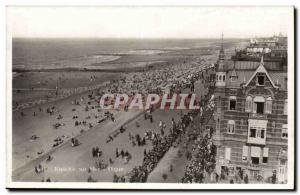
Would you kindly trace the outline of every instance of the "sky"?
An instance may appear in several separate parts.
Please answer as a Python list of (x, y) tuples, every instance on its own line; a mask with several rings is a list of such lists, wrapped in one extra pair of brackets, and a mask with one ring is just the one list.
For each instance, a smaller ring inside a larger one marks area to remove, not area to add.
[(25, 37), (32, 38), (36, 37), (47, 38), (73, 38), (77, 37), (84, 38), (220, 38), (222, 31), (224, 34), (224, 38), (243, 38), (269, 36), (280, 33), (287, 34), (293, 22), (293, 11), (292, 7), (7, 7), (7, 32), (13, 37)]

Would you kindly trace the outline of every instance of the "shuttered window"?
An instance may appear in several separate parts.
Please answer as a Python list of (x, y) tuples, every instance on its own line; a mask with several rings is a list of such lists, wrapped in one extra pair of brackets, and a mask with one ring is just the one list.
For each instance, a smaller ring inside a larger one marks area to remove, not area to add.
[(261, 148), (259, 147), (252, 146), (251, 149), (251, 163), (254, 164), (259, 164), (260, 158)]
[(252, 98), (251, 96), (247, 96), (246, 100), (245, 109), (246, 112), (251, 112), (252, 110), (252, 106), (253, 108), (252, 103), (253, 103)]
[(225, 148), (225, 160), (226, 160), (230, 161), (231, 159), (231, 148)]
[(288, 131), (287, 124), (283, 124), (282, 127), (282, 138), (286, 138), (287, 140), (288, 136)]
[(287, 115), (288, 111), (287, 112), (288, 108), (288, 101), (289, 100), (285, 99), (284, 106), (284, 114)]
[(266, 113), (270, 114), (271, 112), (272, 114), (272, 98), (270, 97), (268, 97), (266, 103)]
[(242, 159), (243, 161), (247, 161), (248, 159), (248, 146), (243, 146)]
[(235, 121), (233, 120), (229, 120), (228, 123), (227, 132), (231, 134), (234, 134), (235, 132)]
[(270, 148), (263, 148), (263, 163), (268, 163), (269, 149)]

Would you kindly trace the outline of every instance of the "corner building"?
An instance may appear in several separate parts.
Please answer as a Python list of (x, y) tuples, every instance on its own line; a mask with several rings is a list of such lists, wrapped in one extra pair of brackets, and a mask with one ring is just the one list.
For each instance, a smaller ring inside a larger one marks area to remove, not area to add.
[[(270, 182), (271, 177), (275, 172), (278, 183), (286, 183), (288, 170), (287, 163), (288, 131), (287, 126), (287, 72), (282, 68), (274, 70), (265, 68), (263, 53), (253, 67), (253, 63), (246, 62), (244, 66), (240, 68), (236, 68), (237, 60), (231, 61), (226, 68), (224, 49), (222, 44), (218, 61), (216, 64), (215, 101), (214, 119), (216, 126), (215, 125), (214, 144), (217, 146), (216, 171), (219, 175), (222, 171), (226, 175), (228, 179), (234, 178), (238, 175), (242, 178), (247, 174), (252, 183), (259, 181)], [(248, 64), (252, 65), (248, 67), (245, 67)]]

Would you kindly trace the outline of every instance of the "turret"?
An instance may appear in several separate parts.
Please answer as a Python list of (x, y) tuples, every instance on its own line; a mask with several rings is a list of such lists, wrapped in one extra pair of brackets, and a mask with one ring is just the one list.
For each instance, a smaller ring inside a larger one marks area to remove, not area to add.
[(223, 47), (223, 32), (222, 34), (221, 47), (219, 55), (219, 57), (216, 68), (216, 87), (225, 87), (226, 83), (226, 73), (224, 69), (224, 65), (225, 55)]

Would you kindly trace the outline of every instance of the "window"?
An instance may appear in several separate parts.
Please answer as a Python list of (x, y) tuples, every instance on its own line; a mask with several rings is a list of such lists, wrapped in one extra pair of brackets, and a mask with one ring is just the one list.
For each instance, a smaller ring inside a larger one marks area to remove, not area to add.
[(229, 120), (228, 123), (227, 133), (234, 134), (235, 132), (235, 121), (233, 120)]
[(231, 148), (225, 148), (225, 160), (230, 161), (231, 159)]
[(251, 137), (255, 138), (256, 136), (256, 129), (252, 128), (250, 128), (250, 137)]
[(265, 130), (264, 128), (256, 127), (258, 128), (254, 127), (251, 127), (250, 130), (250, 134), (249, 136), (253, 138), (259, 138), (264, 139), (265, 137)]
[(282, 127), (282, 138), (288, 138), (288, 131), (287, 124), (283, 124)]
[(258, 75), (257, 78), (257, 85), (262, 86), (264, 86), (265, 82), (265, 76), (263, 75)]
[(249, 123), (248, 130), (248, 139), (247, 143), (249, 143), (259, 145), (265, 145), (267, 132), (266, 133), (267, 125), (268, 121), (267, 120), (263, 120), (249, 119), (248, 122)]
[(236, 110), (236, 96), (230, 96), (229, 101), (229, 110)]
[(254, 99), (253, 109), (253, 113), (264, 114), (264, 106), (265, 98), (261, 96), (256, 96)]
[(222, 80), (221, 76), (220, 74), (219, 78), (220, 82)]
[(251, 163), (254, 164), (259, 164), (259, 158), (257, 157), (251, 157)]
[(288, 105), (288, 101), (289, 100), (285, 99), (284, 106), (284, 115), (287, 115)]
[(268, 163), (268, 158), (269, 148), (263, 148), (263, 156), (262, 163)]
[(266, 130), (262, 129), (260, 131), (260, 136), (263, 140), (265, 137), (265, 131)]
[(225, 75), (223, 75), (223, 79), (225, 82)]
[(268, 114), (272, 113), (272, 98), (270, 97), (268, 97), (266, 101), (266, 113), (270, 113)]
[(262, 102), (257, 102), (255, 103), (256, 105), (256, 113), (260, 114), (264, 114), (264, 103)]
[(261, 149), (260, 147), (252, 146), (251, 149), (251, 163), (254, 164), (259, 164), (260, 158)]
[(245, 161), (249, 160), (248, 159), (248, 146), (243, 146), (242, 160)]
[(247, 96), (246, 100), (245, 111), (247, 112), (251, 112), (252, 110), (252, 97), (251, 96)]

